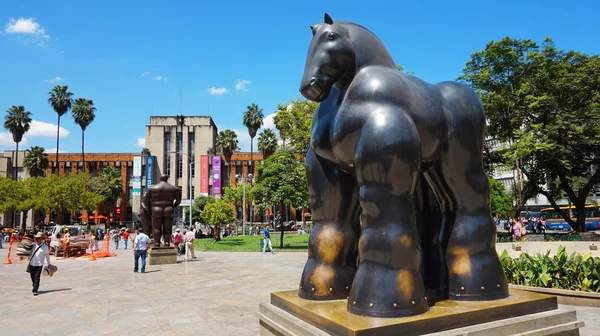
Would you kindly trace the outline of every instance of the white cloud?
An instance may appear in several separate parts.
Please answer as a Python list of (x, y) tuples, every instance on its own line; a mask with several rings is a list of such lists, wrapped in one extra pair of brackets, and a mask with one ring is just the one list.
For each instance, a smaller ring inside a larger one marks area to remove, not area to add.
[[(55, 124), (34, 120), (31, 121), (29, 132), (25, 133), (29, 136), (51, 137), (56, 138), (57, 125)], [(66, 137), (70, 135), (70, 131), (60, 126), (60, 132), (59, 134), (60, 138)]]
[(221, 95), (227, 92), (228, 92), (227, 88), (221, 87), (222, 88), (218, 88), (214, 86), (207, 89), (207, 91), (212, 95)]
[(32, 36), (32, 38), (39, 46), (43, 47), (47, 46), (48, 40), (50, 40), (50, 36), (46, 33), (45, 28), (40, 25), (34, 18), (30, 18), (26, 19), (21, 17), (17, 19), (11, 18), (5, 26), (4, 32), (8, 34), (23, 34), (27, 35)]
[[(55, 155), (56, 151), (56, 148), (45, 148), (44, 151), (45, 153), (50, 154), (54, 153)], [(61, 149), (59, 149), (59, 153), (68, 153), (68, 151)]]
[(238, 91), (249, 91), (249, 89), (245, 86), (251, 84), (251, 80), (239, 79), (237, 81), (236, 79), (235, 90)]
[[(6, 146), (13, 147), (15, 146), (15, 142), (13, 141), (13, 137), (11, 133), (9, 132), (0, 132), (0, 146)], [(23, 137), (21, 142), (19, 143), (20, 147), (27, 144), (29, 142), (28, 141), (27, 137)]]
[(275, 112), (264, 117), (263, 122), (263, 126), (262, 126), (264, 129), (269, 128), (275, 130), (275, 126), (274, 121), (273, 119), (276, 114)]
[(144, 146), (145, 148), (145, 138), (137, 138), (137, 141), (135, 145), (134, 146), (143, 148)]
[(154, 76), (150, 79), (160, 81), (165, 81), (165, 82), (167, 81), (167, 77), (166, 77), (159, 75), (158, 76)]
[(45, 80), (43, 81), (45, 82), (51, 83), (58, 82), (64, 80), (64, 78), (59, 77), (61, 76), (57, 76), (51, 79)]
[(148, 76), (150, 73), (148, 71), (144, 71), (141, 75), (143, 77)]
[[(237, 135), (238, 140), (240, 149), (242, 152), (249, 152), (250, 150), (250, 137), (248, 133), (248, 129), (246, 128), (242, 128), (235, 127), (231, 128), (227, 128), (232, 130), (237, 134)], [(257, 138), (258, 137), (255, 137), (254, 146), (255, 151), (257, 146), (257, 144), (256, 146)]]

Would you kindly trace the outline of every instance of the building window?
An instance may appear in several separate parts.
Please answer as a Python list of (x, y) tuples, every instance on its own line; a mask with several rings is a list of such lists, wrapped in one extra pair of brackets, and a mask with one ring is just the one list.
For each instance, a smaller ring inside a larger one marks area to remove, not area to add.
[(181, 132), (177, 132), (176, 135), (176, 151), (177, 173), (176, 177), (178, 178), (182, 178), (183, 176), (183, 159), (182, 150), (183, 140), (183, 136)]
[(128, 166), (127, 169), (127, 177), (128, 179), (132, 177), (133, 177), (133, 166)]
[(128, 187), (127, 192), (127, 199), (130, 200), (132, 199), (132, 191), (133, 187)]
[(195, 194), (195, 188), (193, 185), (191, 188), (191, 198), (189, 199), (194, 200)]
[(242, 168), (243, 168), (241, 164), (241, 161), (236, 161), (236, 175), (242, 176)]
[(164, 151), (165, 155), (164, 170), (166, 175), (170, 176), (171, 170), (171, 158), (170, 149), (171, 145), (170, 142), (171, 136), (170, 138), (170, 133), (165, 133), (164, 136)]
[(195, 134), (193, 133), (188, 133), (188, 152), (189, 158), (191, 165), (191, 169), (190, 173), (192, 178), (195, 178)]

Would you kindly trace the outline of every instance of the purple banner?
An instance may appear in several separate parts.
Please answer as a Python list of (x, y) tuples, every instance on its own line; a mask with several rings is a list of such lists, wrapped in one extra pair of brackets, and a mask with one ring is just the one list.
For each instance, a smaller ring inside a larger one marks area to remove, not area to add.
[(213, 193), (212, 191), (213, 196), (220, 196), (221, 194), (221, 160), (220, 156), (213, 156), (213, 162), (212, 160), (213, 170), (213, 185), (212, 183)]

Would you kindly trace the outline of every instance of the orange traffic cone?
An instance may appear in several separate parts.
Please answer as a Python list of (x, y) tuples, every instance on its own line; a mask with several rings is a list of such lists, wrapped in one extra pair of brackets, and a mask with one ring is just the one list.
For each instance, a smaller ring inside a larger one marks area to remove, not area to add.
[(12, 264), (10, 257), (12, 246), (14, 239), (14, 234), (15, 233), (11, 234), (9, 247), (7, 256), (5, 260), (4, 259), (4, 264)]
[(90, 234), (90, 244), (91, 254), (89, 258), (89, 261), (95, 261), (96, 259), (94, 252), (93, 236), (94, 235)]

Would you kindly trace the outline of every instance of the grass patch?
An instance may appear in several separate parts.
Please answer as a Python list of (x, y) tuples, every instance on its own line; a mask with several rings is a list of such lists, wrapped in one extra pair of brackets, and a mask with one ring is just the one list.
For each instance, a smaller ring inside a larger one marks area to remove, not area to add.
[[(260, 243), (262, 236), (238, 236), (234, 237), (227, 237), (214, 244), (212, 238), (196, 239), (194, 244), (195, 249), (207, 251), (251, 251), (255, 252), (262, 251)], [(309, 235), (306, 234), (302, 235), (292, 234), (288, 235), (284, 235), (284, 245), (282, 249), (280, 246), (280, 232), (275, 233), (271, 233), (271, 239), (273, 247), (275, 251), (303, 251), (307, 250), (308, 246)]]

